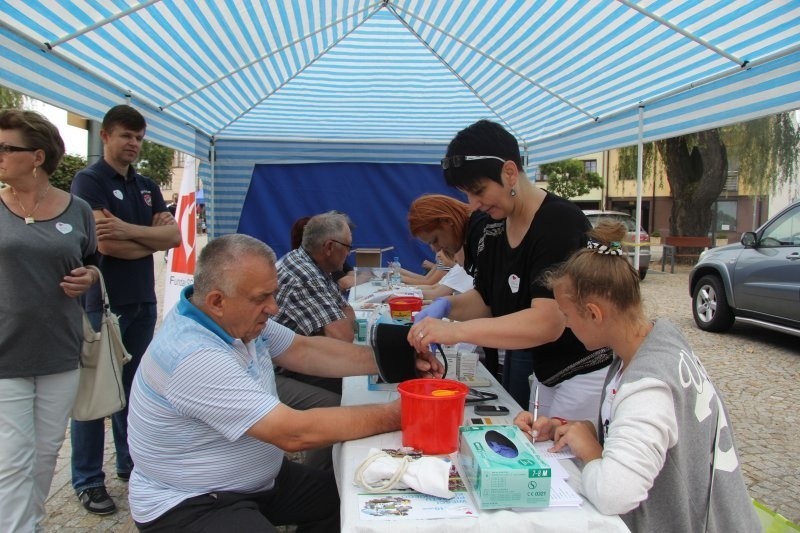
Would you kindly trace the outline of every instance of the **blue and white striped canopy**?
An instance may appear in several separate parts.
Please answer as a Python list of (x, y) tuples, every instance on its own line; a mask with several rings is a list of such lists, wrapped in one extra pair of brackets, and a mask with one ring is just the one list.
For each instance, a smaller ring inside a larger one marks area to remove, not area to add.
[[(126, 95), (158, 112), (176, 129), (170, 136), (180, 138), (183, 124), (215, 139), (335, 141), (447, 142), (457, 130), (482, 117), (501, 121), (526, 145), (551, 147), (566, 136), (580, 141), (579, 131), (602, 130), (604, 147), (631, 143), (636, 134), (622, 122), (615, 128), (597, 128), (645, 105), (648, 136), (664, 137), (797, 106), (799, 89), (796, 63), (800, 49), (800, 4), (777, 0), (533, 1), (331, 0), (257, 1), (233, 0), (111, 0), (5, 0), (1, 5), (4, 84), (41, 95), (93, 118)], [(660, 108), (651, 116), (649, 106)]]
[(212, 140), (220, 159), (240, 162), (233, 175), (257, 160), (295, 161), (344, 160), (436, 162), (454, 133), (480, 118), (499, 121), (516, 135), (531, 165), (636, 143), (641, 107), (645, 141), (719, 126), (800, 107), (800, 2), (787, 0), (383, 0), (4, 0), (0, 5), (0, 83), (98, 121), (110, 106), (127, 101), (146, 112), (149, 138), (208, 160)]

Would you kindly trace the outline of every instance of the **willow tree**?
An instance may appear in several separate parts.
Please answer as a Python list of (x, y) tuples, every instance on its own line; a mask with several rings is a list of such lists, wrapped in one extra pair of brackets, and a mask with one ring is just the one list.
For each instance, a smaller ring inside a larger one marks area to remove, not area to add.
[[(672, 192), (672, 207), (669, 232), (674, 235), (706, 235), (712, 227), (714, 212), (713, 207), (727, 182), (729, 161), (738, 161), (739, 178), (741, 183), (759, 195), (769, 194), (782, 185), (796, 178), (800, 153), (800, 130), (788, 112), (726, 127), (658, 141), (644, 146), (644, 174), (655, 179), (666, 177)], [(631, 177), (636, 173), (636, 146), (620, 149), (619, 175)]]

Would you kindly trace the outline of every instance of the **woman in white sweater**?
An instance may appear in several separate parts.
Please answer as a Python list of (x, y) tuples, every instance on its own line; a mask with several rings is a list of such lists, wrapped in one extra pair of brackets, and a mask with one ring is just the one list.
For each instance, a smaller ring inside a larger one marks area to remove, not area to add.
[(632, 531), (688, 531), (753, 532), (761, 529), (743, 480), (727, 412), (703, 367), (680, 332), (666, 320), (649, 321), (643, 312), (638, 275), (621, 252), (620, 244), (627, 231), (622, 223), (605, 221), (592, 230), (588, 247), (575, 253), (566, 263), (549, 275), (547, 281), (570, 329), (590, 349), (609, 345), (615, 353), (606, 381), (597, 421), (568, 421), (555, 417), (540, 417), (534, 422), (530, 412), (520, 413), (514, 422), (538, 441), (554, 439), (554, 452), (568, 446), (585, 465), (582, 472), (584, 495), (604, 514), (620, 514)]

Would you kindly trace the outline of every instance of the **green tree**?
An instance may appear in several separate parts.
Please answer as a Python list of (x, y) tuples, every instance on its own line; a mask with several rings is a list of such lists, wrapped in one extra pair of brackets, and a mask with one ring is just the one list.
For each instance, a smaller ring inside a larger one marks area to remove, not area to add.
[[(657, 179), (663, 169), (671, 189), (673, 201), (669, 231), (674, 235), (707, 235), (713, 224), (714, 204), (723, 190), (728, 177), (728, 162), (738, 160), (740, 180), (759, 194), (767, 194), (797, 176), (800, 153), (800, 131), (787, 112), (721, 128), (658, 141), (644, 147), (643, 175)], [(632, 177), (636, 175), (636, 146), (620, 149), (619, 177)]]
[(21, 93), (12, 90), (3, 86), (0, 86), (0, 109), (14, 108), (18, 109), (22, 109), (24, 97)]
[(578, 160), (570, 159), (541, 165), (539, 170), (542, 175), (546, 177), (548, 185), (548, 190), (558, 195), (568, 199), (577, 197), (588, 193), (592, 188), (603, 188), (603, 181), (600, 175), (594, 172), (585, 172), (585, 168), (583, 162)]
[(87, 160), (82, 156), (75, 154), (66, 154), (51, 177), (50, 181), (53, 186), (69, 192), (73, 178), (77, 172), (87, 166)]
[(160, 185), (166, 185), (171, 183), (172, 179), (172, 166), (174, 154), (174, 150), (145, 140), (141, 149), (139, 160), (136, 166), (138, 172), (152, 179)]

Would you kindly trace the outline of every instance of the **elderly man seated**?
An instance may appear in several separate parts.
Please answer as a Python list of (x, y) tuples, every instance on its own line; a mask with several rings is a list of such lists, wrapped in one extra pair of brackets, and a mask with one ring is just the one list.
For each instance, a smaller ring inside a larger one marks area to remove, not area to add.
[[(333, 473), (286, 461), (283, 451), (296, 451), (400, 429), (400, 401), (383, 404), (325, 408), (297, 411), (281, 403), (277, 396), (272, 360), (289, 369), (329, 377), (375, 373), (377, 368), (370, 348), (320, 336), (310, 337), (299, 335), (269, 319), (278, 312), (275, 295), (279, 289), (274, 252), (262, 242), (244, 235), (228, 235), (212, 240), (202, 251), (197, 263), (194, 285), (185, 288), (176, 307), (169, 313), (143, 358), (133, 384), (129, 413), (129, 446), (135, 465), (130, 479), (129, 496), (131, 513), (140, 531), (273, 531), (275, 525), (298, 524), (301, 531), (337, 531), (339, 527), (339, 501)], [(441, 375), (442, 367), (429, 353), (417, 360), (420, 371)]]
[[(331, 211), (311, 217), (305, 226), (300, 247), (289, 252), (278, 262), (278, 277), (279, 287), (276, 297), (280, 309), (273, 320), (303, 335), (322, 335), (350, 342), (354, 339), (355, 312), (343, 296), (332, 276), (334, 272), (341, 271), (352, 246), (351, 222), (344, 213)], [(280, 376), (320, 387), (341, 395), (341, 380), (333, 380), (284, 371)]]

